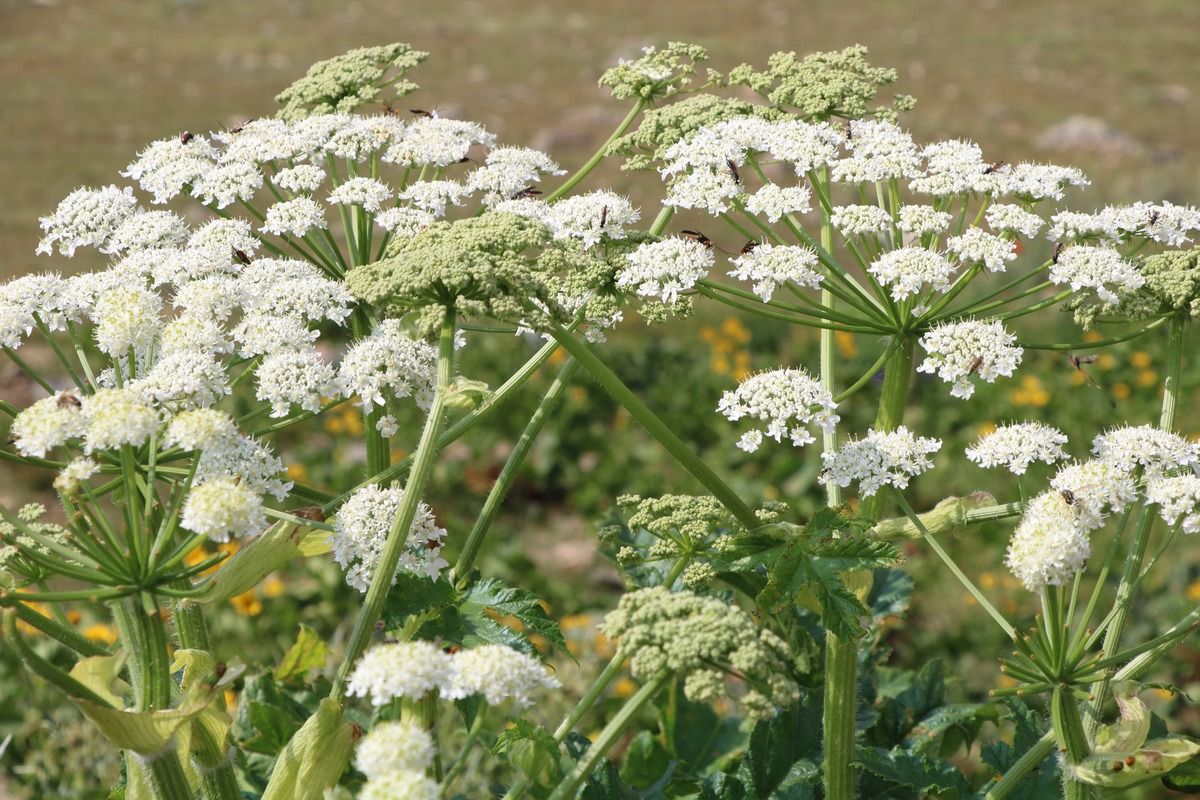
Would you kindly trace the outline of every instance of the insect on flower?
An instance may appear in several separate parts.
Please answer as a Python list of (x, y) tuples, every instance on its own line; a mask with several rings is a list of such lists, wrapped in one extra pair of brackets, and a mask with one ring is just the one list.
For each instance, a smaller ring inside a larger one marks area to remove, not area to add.
[(1158, 221), (1160, 217), (1160, 212), (1157, 210), (1152, 210), (1149, 215), (1147, 223), (1145, 227), (1149, 229), (1154, 227)]
[(533, 196), (542, 194), (542, 191), (530, 186), (526, 186), (511, 195), (509, 199), (514, 200), (535, 197)]
[(967, 371), (967, 375), (973, 375), (979, 370), (983, 363), (984, 359), (984, 355), (980, 354), (972, 361)]
[(739, 255), (746, 255), (754, 251), (759, 246), (759, 242), (755, 240), (748, 240), (746, 244), (739, 250)]
[(1006, 163), (1003, 161), (991, 162), (984, 171), (983, 174), (992, 174), (998, 171)]
[(55, 405), (60, 409), (65, 409), (70, 407), (81, 408), (81, 402), (79, 398), (69, 391), (64, 391), (58, 398)]
[(245, 120), (241, 123), (229, 130), (234, 134), (242, 132), (245, 128), (247, 126), (258, 119), (256, 118), (252, 117)]
[(430, 118), (434, 118), (434, 112), (429, 111), (422, 109), (408, 109), (413, 114), (421, 117)]
[(598, 226), (600, 229), (604, 229), (609, 211), (609, 207), (610, 206), (606, 205), (602, 207)]
[(732, 159), (727, 159), (726, 161), (728, 172), (738, 186), (742, 186), (742, 181), (736, 165)]
[(694, 240), (703, 246), (708, 249), (713, 249), (714, 245), (711, 239), (710, 239), (702, 233), (694, 230), (688, 230), (681, 230), (681, 234), (686, 237)]
[(244, 265), (249, 265), (253, 259), (243, 251), (234, 247), (233, 254), (236, 260)]
[(1058, 242), (1055, 246), (1052, 257), (1052, 263), (1058, 264), (1061, 254), (1064, 248), (1063, 242)]
[(193, 134), (189, 131), (184, 130), (180, 136), (180, 142), (185, 145), (193, 139)]

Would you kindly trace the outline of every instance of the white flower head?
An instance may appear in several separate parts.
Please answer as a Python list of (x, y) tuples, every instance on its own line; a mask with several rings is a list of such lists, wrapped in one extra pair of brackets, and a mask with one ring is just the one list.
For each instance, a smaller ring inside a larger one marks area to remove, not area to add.
[(225, 219), (217, 218), (205, 224), (193, 232), (187, 241), (187, 249), (202, 253), (210, 260), (232, 267), (237, 249), (251, 257), (259, 248), (260, 241), (254, 234), (250, 221), (235, 218)]
[(375, 223), (385, 230), (399, 237), (411, 238), (425, 229), (436, 220), (435, 215), (425, 211), (404, 207), (385, 209), (375, 217)]
[(398, 196), (402, 200), (408, 201), (411, 208), (426, 212), (436, 218), (444, 217), (448, 203), (457, 206), (463, 206), (463, 198), (468, 195), (468, 191), (464, 185), (456, 181), (444, 180), (411, 182)]
[(1052, 464), (1067, 457), (1061, 446), (1067, 443), (1068, 437), (1057, 429), (1039, 422), (1027, 422), (1000, 426), (966, 449), (967, 458), (985, 468), (1001, 466), (1018, 475), (1024, 474), (1030, 464), (1036, 461)]
[(440, 784), (425, 775), (424, 771), (406, 770), (396, 770), (382, 773), (365, 782), (358, 796), (358, 800), (440, 800), (442, 793)]
[(120, 225), (135, 212), (137, 202), (130, 187), (120, 188), (114, 185), (99, 189), (79, 189), (69, 194), (59, 205), (53, 214), (40, 219), (41, 228), (46, 232), (37, 249), (37, 253), (50, 253), (54, 246), (64, 255), (71, 257), (78, 246), (91, 246), (99, 248), (101, 252), (108, 252), (108, 244)]
[(238, 345), (238, 355), (247, 358), (283, 349), (293, 349), (314, 341), (320, 336), (319, 331), (309, 329), (304, 321), (295, 317), (270, 314), (255, 314), (247, 315), (233, 331), (234, 338)]
[(148, 403), (142, 394), (129, 389), (111, 388), (101, 388), (93, 395), (83, 398), (81, 402), (84, 414), (87, 419), (86, 445), (85, 452), (89, 454), (99, 449), (115, 448), (127, 444), (137, 446), (147, 441), (160, 425), (160, 412)]
[(100, 464), (91, 459), (81, 457), (73, 460), (58, 474), (53, 483), (54, 489), (64, 496), (72, 496), (78, 494), (82, 485), (101, 469)]
[(1136, 483), (1128, 472), (1105, 460), (1093, 459), (1088, 461), (1062, 467), (1051, 482), (1051, 487), (1060, 493), (1062, 501), (1075, 509), (1081, 525), (1087, 530), (1093, 530), (1102, 526), (1107, 512), (1119, 513), (1138, 498)]
[(409, 338), (403, 333), (401, 320), (392, 319), (383, 321), (371, 334), (352, 345), (339, 366), (338, 378), (348, 396), (357, 395), (366, 412), (370, 413), (377, 407), (386, 407), (389, 394), (393, 399), (413, 395), (418, 406), (426, 410), (433, 400), (437, 351), (431, 344)]
[(1025, 201), (1037, 201), (1050, 198), (1061, 201), (1067, 186), (1087, 186), (1090, 182), (1079, 169), (1046, 164), (1020, 163), (1011, 169), (1003, 171), (1002, 193), (1013, 195)]
[(423, 117), (407, 125), (401, 138), (390, 145), (383, 157), (382, 161), (420, 168), (426, 165), (441, 167), (458, 163), (466, 158), (472, 144), (478, 144), (491, 149), (495, 143), (495, 137), (477, 123), (434, 117)]
[(1175, 525), (1182, 518), (1181, 527), (1185, 533), (1194, 533), (1200, 530), (1200, 511), (1197, 507), (1200, 502), (1200, 478), (1193, 474), (1188, 474), (1174, 477), (1153, 476), (1147, 483), (1146, 492), (1146, 502), (1160, 505), (1160, 516), (1169, 525)]
[(160, 335), (163, 323), (161, 316), (162, 302), (158, 294), (135, 286), (112, 288), (98, 297), (93, 314), (96, 321), (94, 334), (98, 347), (110, 356), (119, 357), (127, 355), (131, 349), (138, 354), (146, 353), (155, 343)]
[(864, 439), (848, 442), (835, 452), (823, 454), (824, 468), (819, 479), (822, 484), (829, 482), (845, 487), (854, 481), (860, 481), (860, 492), (863, 497), (874, 495), (883, 485), (892, 485), (899, 489), (906, 488), (911, 477), (918, 475), (933, 466), (928, 455), (940, 449), (941, 441), (933, 438), (914, 436), (905, 426), (901, 426), (890, 432), (870, 430)]
[(167, 427), (164, 443), (169, 447), (178, 447), (186, 451), (195, 450), (204, 450), (228, 445), (237, 435), (236, 422), (226, 413), (210, 408), (202, 408), (182, 412), (171, 419)]
[(640, 217), (640, 212), (632, 206), (628, 198), (611, 191), (601, 190), (566, 198), (547, 208), (547, 212), (540, 217), (551, 229), (556, 239), (579, 239), (586, 248), (591, 248), (605, 238), (612, 240), (624, 239), (627, 235), (626, 226), (636, 223)]
[(204, 136), (194, 135), (189, 137), (177, 136), (154, 142), (146, 147), (121, 175), (133, 179), (145, 191), (153, 195), (153, 203), (162, 204), (179, 195), (182, 191), (215, 165), (218, 152)]
[(830, 222), (847, 238), (868, 234), (889, 232), (892, 227), (892, 220), (888, 212), (878, 206), (870, 205), (850, 205), (833, 208)]
[(995, 232), (1016, 234), (1030, 239), (1036, 236), (1046, 222), (1038, 215), (1025, 210), (1022, 206), (1015, 204), (995, 204), (988, 207), (985, 217), (988, 224)]
[(955, 269), (954, 265), (940, 254), (917, 247), (905, 247), (886, 252), (870, 265), (869, 272), (885, 285), (890, 286), (893, 299), (900, 301), (918, 293), (926, 283), (939, 292), (949, 286), (949, 280)]
[(835, 126), (828, 122), (810, 123), (790, 117), (770, 124), (764, 141), (759, 149), (765, 150), (775, 159), (792, 164), (797, 176), (803, 177), (815, 168), (827, 165), (836, 160), (839, 148), (846, 138), (840, 126)]
[(805, 246), (772, 245), (763, 243), (754, 247), (730, 262), (737, 268), (727, 274), (740, 280), (754, 282), (753, 291), (765, 302), (769, 302), (775, 289), (789, 282), (799, 286), (814, 289), (819, 287), (823, 276), (816, 270), (819, 260), (815, 251)]
[[(794, 446), (802, 446), (816, 439), (807, 427), (813, 422), (827, 432), (831, 432), (840, 418), (834, 411), (836, 407), (829, 392), (802, 369), (782, 369), (753, 375), (741, 382), (736, 390), (725, 392), (716, 410), (732, 422), (747, 416), (768, 423), (761, 433), (780, 443), (786, 434)], [(761, 440), (761, 436), (748, 438), (744, 436), (738, 445), (742, 450), (753, 451)]]
[(1079, 245), (1065, 248), (1056, 262), (1050, 266), (1049, 280), (1055, 284), (1068, 283), (1074, 291), (1092, 288), (1100, 299), (1108, 303), (1118, 303), (1121, 295), (1140, 288), (1146, 281), (1132, 263), (1123, 259), (1117, 251), (1111, 248)]
[(218, 158), (223, 164), (236, 163), (251, 165), (275, 161), (289, 161), (305, 154), (308, 144), (304, 136), (298, 135), (295, 129), (284, 121), (274, 118), (265, 117), (247, 121), (234, 130), (225, 131), (213, 134), (213, 138), (225, 145)]
[(496, 148), (490, 152), (483, 166), (472, 171), (465, 182), (471, 192), (479, 191), (484, 193), (484, 204), (490, 206), (518, 195), (535, 183), (540, 181), (543, 174), (555, 175), (566, 174), (547, 154), (529, 148), (513, 147)]
[(56, 309), (62, 302), (66, 284), (58, 275), (50, 274), (21, 276), (0, 286), (0, 345), (13, 349), (20, 347), (25, 337), (31, 334), (39, 317), (54, 330), (62, 327), (60, 317), (64, 316)]
[(1086, 530), (1071, 505), (1067, 504), (1058, 492), (1045, 492), (1029, 502), (1010, 542), (1006, 557), (1006, 565), (1030, 592), (1039, 592), (1048, 585), (1059, 586), (1067, 585), (1084, 567), (1090, 554), (1090, 542)]
[[(369, 486), (355, 492), (338, 511), (331, 539), (335, 561), (346, 571), (348, 584), (365, 593), (369, 586), (404, 494), (403, 489)], [(448, 564), (441, 556), (442, 541), (446, 531), (436, 525), (432, 511), (426, 504), (421, 503), (411, 524), (397, 569), (436, 579)]]
[(207, 353), (190, 350), (174, 350), (162, 353), (148, 372), (129, 384), (129, 388), (152, 400), (162, 408), (174, 411), (212, 406), (230, 391), (224, 365)]
[(316, 191), (323, 183), (326, 177), (326, 171), (318, 166), (311, 164), (300, 164), (280, 171), (273, 178), (274, 183), (279, 187), (290, 192), (310, 194)]
[(394, 196), (391, 189), (381, 181), (366, 177), (356, 177), (345, 181), (333, 189), (328, 196), (328, 200), (331, 204), (352, 205), (359, 206), (372, 213), (380, 211), (384, 203), (392, 200)]
[(957, 254), (963, 264), (982, 263), (989, 272), (1001, 272), (1005, 270), (1005, 262), (1016, 258), (1016, 246), (1014, 241), (986, 232), (979, 228), (972, 227), (967, 229), (961, 236), (947, 238), (947, 251)]
[(664, 204), (678, 208), (701, 208), (716, 217), (729, 210), (729, 200), (743, 193), (743, 188), (733, 177), (728, 168), (697, 168), (677, 176), (669, 185)]
[(920, 159), (917, 148), (910, 135), (891, 122), (871, 120), (853, 120), (852, 124), (852, 135), (843, 142), (852, 151), (851, 155), (833, 163), (830, 176), (835, 182), (872, 183), (893, 179), (913, 178), (921, 174)]
[(434, 643), (418, 640), (392, 644), (378, 645), (366, 651), (356, 665), (347, 683), (347, 692), (350, 696), (369, 697), (373, 705), (382, 706), (399, 697), (418, 699), (430, 692), (450, 685), (454, 672), (450, 656)]
[(916, 370), (920, 372), (935, 373), (944, 381), (953, 383), (952, 396), (967, 399), (974, 393), (973, 374), (991, 384), (999, 376), (1010, 377), (1023, 358), (1023, 348), (1014, 345), (1016, 337), (1005, 329), (1002, 323), (973, 320), (942, 323), (927, 332), (919, 342), (930, 354)]
[(948, 212), (938, 211), (931, 206), (921, 205), (905, 205), (900, 208), (898, 215), (898, 222), (900, 230), (906, 233), (918, 235), (938, 234), (948, 230), (953, 218)]
[(925, 172), (911, 181), (909, 185), (913, 192), (939, 197), (962, 195), (983, 190), (983, 179), (988, 166), (983, 159), (982, 152), (977, 144), (962, 140), (950, 140), (927, 145), (919, 154), (926, 162)]
[(505, 646), (496, 644), (486, 644), (475, 648), (457, 651), (452, 657), (452, 675), (449, 685), (443, 689), (442, 697), (446, 699), (459, 699), (482, 693), (489, 705), (495, 705), (512, 698), (522, 707), (528, 706), (533, 700), (532, 694), (539, 689), (560, 687), (560, 682), (547, 673), (546, 667), (536, 658)]
[(313, 414), (318, 413), (325, 398), (341, 395), (340, 386), (336, 380), (334, 368), (324, 360), (315, 348), (307, 347), (299, 349), (280, 350), (267, 354), (256, 372), (257, 382), (256, 399), (270, 403), (272, 407), (271, 417), (287, 417), (293, 403)]
[(63, 445), (70, 439), (83, 436), (86, 430), (86, 418), (82, 412), (82, 402), (73, 392), (59, 392), (52, 396), (41, 399), (19, 413), (13, 421), (10, 432), (18, 451), (24, 456), (44, 457), (50, 449)]
[(352, 116), (345, 125), (341, 127), (326, 140), (324, 147), (327, 151), (338, 157), (355, 161), (363, 161), (404, 137), (405, 122), (390, 113), (368, 116)]
[(648, 297), (659, 297), (665, 304), (673, 304), (677, 301), (679, 293), (691, 289), (697, 281), (703, 279), (714, 264), (714, 257), (711, 249), (692, 239), (673, 237), (658, 242), (643, 244), (627, 256), (628, 266), (618, 273), (615, 283), (617, 287), (635, 287), (636, 295)]
[(1200, 460), (1200, 446), (1195, 442), (1191, 442), (1178, 435), (1151, 425), (1137, 426), (1123, 426), (1096, 436), (1093, 442), (1092, 452), (1096, 458), (1104, 461), (1125, 472), (1132, 472), (1139, 467), (1144, 468), (1147, 474), (1154, 475), (1196, 465)]
[(324, 210), (320, 204), (308, 197), (303, 196), (273, 204), (267, 208), (264, 225), (259, 229), (264, 232), (282, 236), (287, 235), (302, 237), (312, 229), (323, 229), (328, 226), (324, 214)]
[(205, 204), (213, 204), (218, 209), (223, 209), (237, 200), (245, 201), (251, 199), (256, 191), (263, 186), (263, 175), (255, 165), (241, 162), (233, 162), (212, 168), (196, 179), (192, 186), (192, 195)]
[(231, 536), (236, 537), (255, 536), (263, 530), (267, 524), (260, 497), (236, 480), (227, 478), (217, 478), (191, 488), (185, 501), (180, 519), (181, 526), (196, 533), (207, 535), (214, 542), (228, 542)]
[(764, 216), (773, 224), (786, 215), (806, 213), (811, 210), (811, 190), (805, 185), (783, 187), (773, 183), (766, 183), (746, 199), (746, 208), (752, 214)]
[(430, 734), (422, 728), (410, 722), (393, 722), (385, 721), (376, 725), (359, 741), (355, 754), (355, 766), (370, 779), (402, 770), (422, 772), (432, 764), (437, 749)]
[(270, 494), (280, 501), (285, 499), (293, 484), (281, 480), (278, 476), (285, 471), (281, 460), (272, 454), (268, 446), (251, 437), (240, 434), (226, 439), (213, 438), (202, 451), (197, 465), (195, 483), (202, 484), (220, 478), (228, 478), (234, 480), (256, 495)]
[(174, 247), (183, 243), (187, 237), (187, 226), (184, 220), (172, 212), (163, 210), (136, 213), (128, 217), (116, 228), (106, 246), (106, 250), (115, 253), (131, 251)]

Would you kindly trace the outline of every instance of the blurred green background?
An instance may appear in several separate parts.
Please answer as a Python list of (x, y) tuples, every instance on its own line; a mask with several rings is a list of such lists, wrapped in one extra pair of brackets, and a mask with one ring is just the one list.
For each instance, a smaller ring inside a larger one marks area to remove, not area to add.
[[(273, 97), (315, 62), (356, 47), (402, 41), (433, 54), (410, 78), (423, 87), (402, 104), (481, 122), (504, 143), (538, 147), (572, 170), (596, 149), (628, 110), (595, 84), (602, 70), (648, 45), (687, 40), (709, 48), (712, 67), (723, 72), (745, 61), (761, 67), (777, 49), (807, 53), (865, 43), (873, 65), (897, 68), (895, 91), (916, 96), (916, 110), (900, 120), (922, 142), (958, 136), (980, 142), (988, 159), (1050, 161), (1082, 168), (1094, 185), (1067, 200), (1083, 211), (1114, 201), (1161, 200), (1196, 205), (1200, 193), (1200, 3), (1190, 0), (1056, 2), (981, 0), (822, 2), (608, 1), (539, 3), (498, 0), (420, 2), (266, 1), (91, 2), (0, 0), (0, 279), (32, 271), (102, 268), (103, 258), (83, 250), (74, 259), (35, 257), (39, 219), (76, 187), (110, 184), (146, 143), (167, 136), (222, 128), (275, 112)], [(617, 576), (595, 552), (593, 523), (606, 514), (616, 493), (694, 490), (605, 393), (580, 380), (537, 447), (497, 526), (484, 571), (508, 575), (547, 598), (555, 614), (583, 615), (612, 604)], [(719, 395), (747, 370), (811, 362), (816, 336), (708, 311), (686, 324), (650, 331), (634, 321), (603, 351), (606, 361), (748, 498), (786, 497), (803, 513), (818, 502), (816, 455), (783, 449), (750, 457), (732, 448), (737, 432), (713, 412)], [(1116, 348), (1092, 368), (1102, 388), (1093, 389), (1058, 356), (1030, 352), (1018, 380), (982, 388), (970, 404), (951, 401), (941, 383), (918, 382), (910, 420), (925, 434), (946, 437), (938, 471), (914, 485), (914, 506), (925, 509), (945, 495), (991, 485), (987, 473), (959, 463), (961, 450), (988, 423), (1027, 417), (1064, 426), (1079, 455), (1105, 424), (1152, 422), (1158, 414), (1159, 341)], [(17, 736), (3, 766), (34, 796), (82, 797), (116, 769), (111, 753), (56, 696), (19, 672), (7, 656), (0, 665), (0, 734)], [(301, 620), (335, 641), (358, 600), (327, 560), (311, 560), (234, 605), (213, 625), (232, 655), (268, 663), (290, 643)], [(958, 586), (913, 547), (910, 562), (920, 593), (912, 616), (888, 638), (900, 664), (921, 664), (936, 652), (950, 662), (957, 696), (976, 699), (995, 682), (999, 641)], [(430, 502), (452, 535), (468, 525), (536, 398), (531, 390), (472, 439), (446, 451)], [(311, 464), (307, 480), (339, 487), (361, 457), (352, 444), (357, 417), (350, 413), (275, 442), (289, 463)], [(992, 597), (1004, 597), (1004, 611), (1027, 621), (1035, 608), (1000, 565), (1010, 526), (996, 525), (948, 543)], [(1174, 559), (1141, 623), (1174, 618), (1200, 600), (1196, 558)], [(466, 374), (494, 382), (488, 368), (524, 357), (511, 338), (464, 350)], [(612, 168), (589, 179), (587, 189), (607, 185), (631, 194), (651, 219), (658, 187)], [(1198, 680), (1200, 654), (1182, 647), (1170, 677), (1182, 684)], [(874, 359), (848, 339), (838, 343), (848, 373)], [(1195, 369), (1189, 370), (1184, 433), (1197, 434)], [(4, 481), (0, 501), (47, 487), (43, 475), (30, 484)], [(1041, 340), (1080, 338), (1065, 318), (1042, 331)], [(10, 366), (3, 365), (0, 395), (23, 407)], [(1174, 707), (1177, 732), (1197, 734), (1190, 710)], [(866, 407), (843, 414), (852, 429), (864, 428), (873, 412)]]

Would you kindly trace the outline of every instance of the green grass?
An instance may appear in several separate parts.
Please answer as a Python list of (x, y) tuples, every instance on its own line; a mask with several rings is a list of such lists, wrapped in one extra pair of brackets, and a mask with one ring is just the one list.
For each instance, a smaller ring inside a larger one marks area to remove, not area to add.
[[(1193, 203), (1200, 192), (1200, 155), (1193, 132), (1200, 123), (1200, 66), (1193, 33), (1200, 28), (1200, 5), (1184, 0), (1093, 0), (1086, 4), (1032, 0), (815, 2), (732, 4), (710, 0), (653, 3), (611, 0), (536, 6), (517, 0), (370, 3), (207, 0), (7, 3), (0, 5), (0, 109), (0, 275), (98, 266), (98, 256), (82, 253), (72, 262), (32, 255), (40, 234), (37, 224), (71, 189), (121, 180), (117, 174), (145, 143), (186, 130), (205, 131), (274, 112), (273, 96), (315, 61), (358, 46), (405, 41), (434, 55), (413, 77), (423, 87), (411, 104), (482, 122), (504, 142), (545, 147), (567, 167), (575, 166), (600, 143), (626, 110), (595, 85), (600, 71), (645, 45), (683, 39), (709, 47), (714, 68), (724, 71), (744, 61), (760, 65), (775, 50), (834, 50), (858, 42), (870, 46), (872, 62), (899, 70), (898, 90), (918, 97), (918, 109), (904, 120), (920, 140), (963, 136), (981, 142), (990, 158), (1007, 160), (1034, 159), (1079, 165), (1096, 183), (1087, 203), (1161, 198)], [(1039, 152), (1033, 141), (1045, 128), (1076, 114), (1098, 117), (1139, 139), (1148, 155), (1125, 163), (1106, 162), (1086, 153)]]

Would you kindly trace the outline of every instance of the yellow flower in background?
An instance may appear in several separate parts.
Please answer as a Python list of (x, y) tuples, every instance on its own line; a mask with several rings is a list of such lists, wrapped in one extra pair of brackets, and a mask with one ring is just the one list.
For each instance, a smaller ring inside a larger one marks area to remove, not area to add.
[(989, 435), (997, 430), (996, 424), (992, 422), (983, 422), (978, 427), (978, 432), (981, 437)]
[(1148, 352), (1142, 351), (1136, 351), (1130, 355), (1129, 362), (1132, 366), (1138, 369), (1146, 369), (1151, 365), (1152, 360)]
[(1049, 402), (1050, 397), (1039, 378), (1033, 375), (1022, 375), (1019, 388), (1012, 390), (1009, 396), (1015, 405), (1026, 405), (1039, 407), (1044, 406)]
[(293, 481), (302, 482), (306, 482), (308, 477), (308, 471), (304, 464), (297, 463), (289, 464), (286, 470), (287, 477)]
[(114, 625), (102, 623), (93, 623), (83, 628), (80, 632), (84, 637), (91, 641), (106, 644), (110, 644), (116, 641), (118, 637), (118, 633)]
[(1126, 399), (1132, 394), (1131, 389), (1128, 384), (1122, 382), (1114, 385), (1111, 390), (1112, 396), (1116, 399)]
[(273, 573), (265, 579), (261, 585), (261, 589), (264, 597), (269, 598), (277, 597), (285, 592), (286, 586), (283, 580)]
[(858, 348), (856, 339), (854, 335), (845, 331), (835, 331), (834, 336), (836, 346), (840, 355), (846, 358), (854, 358), (858, 353)]
[(259, 615), (263, 609), (262, 603), (258, 598), (255, 590), (251, 589), (230, 599), (230, 602), (238, 613), (244, 616), (251, 617)]
[(1189, 601), (1194, 602), (1200, 601), (1200, 579), (1197, 579), (1188, 585), (1186, 592), (1186, 596)]
[(613, 692), (618, 697), (626, 698), (632, 696), (638, 689), (638, 684), (633, 680), (629, 678), (622, 678), (613, 685)]
[(1155, 386), (1158, 382), (1157, 371), (1149, 369), (1144, 369), (1139, 372), (1136, 380), (1138, 385), (1144, 387)]

